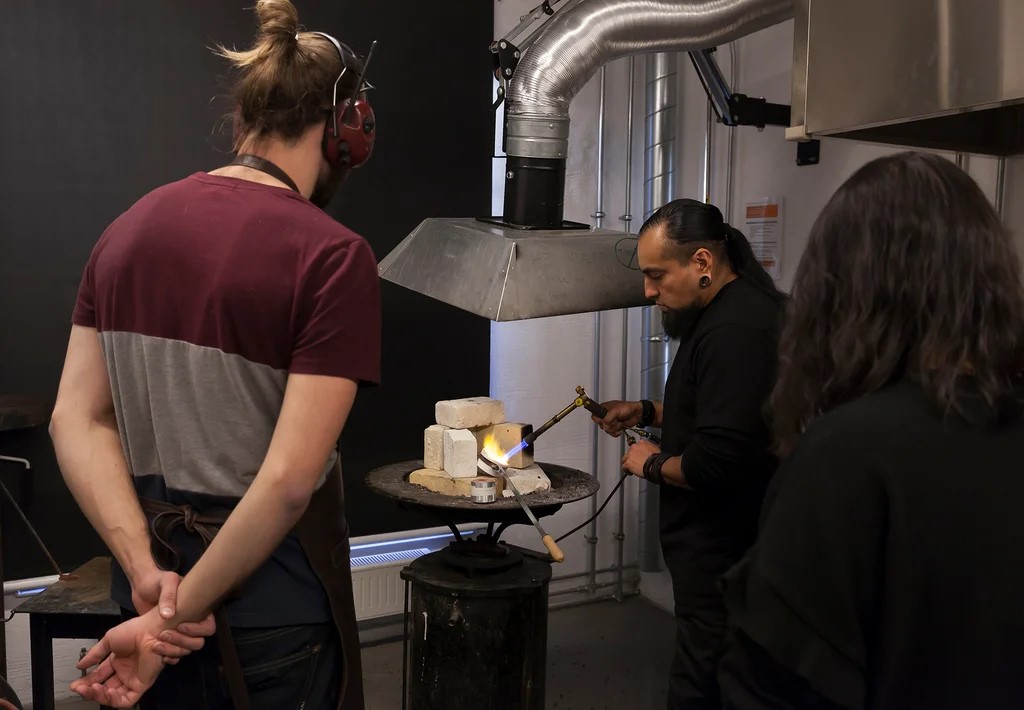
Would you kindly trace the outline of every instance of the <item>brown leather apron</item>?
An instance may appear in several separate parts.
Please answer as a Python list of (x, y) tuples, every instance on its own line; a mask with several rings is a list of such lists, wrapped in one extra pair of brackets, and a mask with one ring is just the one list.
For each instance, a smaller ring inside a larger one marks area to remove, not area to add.
[[(292, 530), (328, 596), (333, 621), (340, 638), (343, 665), (337, 710), (364, 710), (360, 648), (353, 593), (349, 552), (348, 527), (344, 511), (344, 499), (340, 466), (336, 464), (329, 472), (324, 483), (313, 495), (306, 511)], [(207, 511), (201, 514), (188, 506), (179, 506), (141, 498), (142, 509), (150, 518), (154, 558), (167, 569), (174, 569), (177, 565), (169, 561), (179, 555), (169, 544), (171, 534), (178, 525), (200, 537), (206, 549), (231, 511)], [(249, 710), (250, 706), (243, 673), (232, 638), (225, 605), (221, 603), (214, 612), (217, 627), (216, 638), (221, 654), (224, 672), (235, 710)]]

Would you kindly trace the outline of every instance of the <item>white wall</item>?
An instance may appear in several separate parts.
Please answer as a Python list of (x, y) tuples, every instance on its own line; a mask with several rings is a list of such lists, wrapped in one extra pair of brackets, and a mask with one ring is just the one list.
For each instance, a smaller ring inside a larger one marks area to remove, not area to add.
[[(813, 221), (836, 188), (862, 164), (900, 148), (834, 139), (822, 140), (820, 165), (799, 167), (795, 163), (796, 145), (785, 141), (783, 128), (729, 128), (715, 125), (711, 200), (725, 209), (728, 131), (736, 130), (733, 211), (726, 218), (742, 229), (744, 201), (776, 195), (786, 200), (780, 285), (789, 289)], [(511, 419), (541, 423), (569, 402), (578, 383), (593, 391), (594, 316), (590, 314), (492, 325), (491, 395), (504, 399)], [(565, 218), (590, 223), (596, 206), (598, 79), (596, 75), (572, 103), (570, 144), (565, 201)], [(736, 91), (778, 103), (790, 103), (793, 27), (791, 21), (738, 41), (739, 71)], [(707, 98), (686, 54), (679, 55), (679, 119), (676, 197), (703, 198), (703, 156)], [(626, 105), (628, 93), (627, 60), (618, 60), (607, 67), (604, 227), (621, 230), (625, 202)], [(539, 459), (589, 470), (593, 427), (585, 414), (579, 411), (537, 441)], [(600, 398), (619, 398), (621, 391), (621, 311), (602, 314)], [(631, 168), (633, 232), (642, 224), (644, 112), (644, 57), (636, 57), (633, 156)], [(1007, 223), (1016, 231), (1019, 244), (1024, 245), (1024, 204), (1013, 198), (1024, 189), (1024, 159), (1009, 161), (1005, 197)], [(495, 37), (504, 36), (536, 2), (532, 0), (496, 0)], [(618, 481), (618, 444), (602, 437), (598, 475), (602, 488), (598, 500)], [(630, 312), (627, 398), (638, 399), (639, 310)], [(615, 504), (611, 504), (600, 517), (598, 567), (614, 563)], [(636, 563), (636, 480), (626, 485), (625, 563)], [(544, 523), (555, 536), (585, 519), (589, 503), (571, 504)], [(970, 155), (968, 170), (994, 200), (996, 160)], [(667, 574), (643, 574), (642, 593), (667, 608), (672, 608)], [(565, 542), (566, 564), (555, 573), (584, 570), (587, 546), (581, 534)], [(495, 160), (495, 214), (501, 210), (503, 160)], [(509, 536), (514, 542), (537, 546), (533, 531), (520, 527)], [(730, 73), (729, 47), (721, 47), (718, 60), (727, 77)]]

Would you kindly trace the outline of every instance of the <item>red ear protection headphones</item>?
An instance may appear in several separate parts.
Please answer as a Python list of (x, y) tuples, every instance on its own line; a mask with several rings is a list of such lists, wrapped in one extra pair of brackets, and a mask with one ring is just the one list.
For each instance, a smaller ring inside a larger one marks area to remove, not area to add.
[(375, 119), (373, 110), (365, 96), (366, 89), (371, 87), (363, 81), (377, 41), (372, 44), (351, 96), (338, 101), (338, 85), (347, 71), (345, 48), (336, 38), (322, 32), (312, 32), (325, 38), (335, 46), (341, 59), (342, 69), (333, 87), (331, 116), (326, 126), (322, 144), (323, 155), (332, 167), (358, 168), (366, 163), (372, 153), (375, 139)]

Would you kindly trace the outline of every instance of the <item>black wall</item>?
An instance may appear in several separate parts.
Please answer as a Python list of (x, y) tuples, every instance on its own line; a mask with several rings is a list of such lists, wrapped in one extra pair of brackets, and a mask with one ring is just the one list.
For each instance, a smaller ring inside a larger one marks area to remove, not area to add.
[[(229, 160), (230, 138), (220, 119), (231, 107), (225, 99), (225, 65), (208, 50), (217, 43), (247, 47), (256, 29), (252, 0), (146, 0), (35, 0), (7, 5), (0, 35), (0, 392), (55, 397), (80, 273), (96, 239), (109, 222), (148, 190), (198, 170), (213, 169)], [(488, 215), (490, 203), (490, 160), (493, 129), (489, 43), (492, 38), (492, 2), (447, 3), (296, 0), (305, 28), (328, 31), (363, 54), (373, 38), (380, 41), (367, 79), (378, 88), (370, 96), (377, 115), (378, 137), (373, 159), (351, 178), (329, 212), (369, 240), (380, 260), (425, 217)], [(384, 386), (361, 393), (341, 443), (353, 536), (438, 524), (408, 515), (365, 489), (361, 479), (372, 467), (421, 456), (423, 427), (432, 422), (434, 401), (488, 392), (489, 329), (487, 321), (384, 283)], [(44, 427), (31, 431), (0, 433), (0, 454), (29, 457), (35, 469), (29, 474), (0, 461), (0, 474), (65, 569), (105, 551), (63, 484)], [(8, 505), (4, 506), (2, 531), (7, 579), (45, 574), (51, 571)]]

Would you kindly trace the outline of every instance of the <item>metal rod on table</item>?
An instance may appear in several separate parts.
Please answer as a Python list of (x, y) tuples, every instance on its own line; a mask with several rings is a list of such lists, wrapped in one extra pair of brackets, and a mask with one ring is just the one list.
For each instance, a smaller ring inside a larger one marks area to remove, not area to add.
[(38, 545), (45, 555), (58, 576), (64, 576), (60, 567), (36, 531), (7, 488), (1, 480), (0, 482), (0, 488), (13, 508), (20, 518)]

